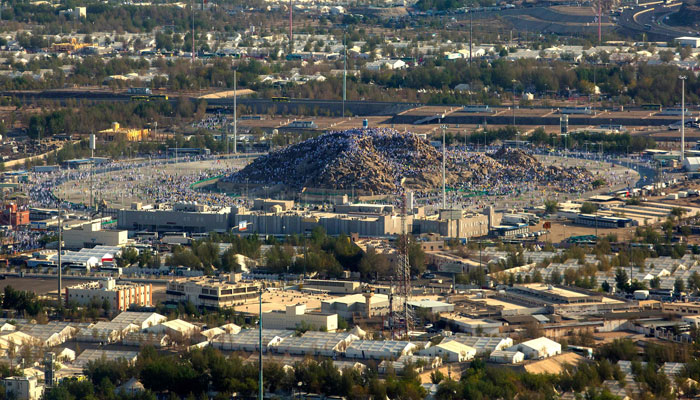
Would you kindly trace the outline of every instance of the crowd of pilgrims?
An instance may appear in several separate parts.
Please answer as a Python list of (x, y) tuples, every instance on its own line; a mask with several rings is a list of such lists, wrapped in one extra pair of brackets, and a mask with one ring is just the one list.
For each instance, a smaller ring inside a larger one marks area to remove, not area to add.
[[(175, 173), (171, 165), (161, 161), (111, 162), (97, 166), (93, 185), (95, 193), (108, 193), (107, 198), (130, 199), (140, 198), (144, 201), (158, 203), (196, 202), (213, 206), (233, 205), (244, 201), (225, 194), (196, 190), (191, 187), (194, 182), (220, 175), (226, 181), (254, 186), (279, 184), (298, 189), (305, 187), (335, 189), (401, 195), (404, 190), (403, 179), (410, 178), (414, 187), (410, 188), (418, 201), (428, 205), (441, 203), (442, 150), (418, 135), (402, 133), (386, 128), (370, 128), (330, 132), (260, 157), (238, 172), (225, 164), (211, 169), (189, 173)], [(483, 152), (476, 152), (463, 147), (456, 146), (447, 148), (447, 183), (450, 203), (458, 208), (485, 207), (490, 201), (488, 196), (509, 197), (524, 196), (557, 197), (559, 193), (583, 193), (591, 189), (593, 181), (598, 178), (582, 167), (561, 167), (544, 165), (525, 149), (498, 148)], [(90, 178), (90, 170), (59, 170), (54, 172), (35, 175), (29, 191), (32, 206), (56, 208), (58, 204), (55, 190), (65, 182), (67, 190), (84, 190)], [(182, 162), (212, 159), (211, 155), (181, 158)], [(629, 179), (623, 175), (617, 175), (604, 176), (606, 181)], [(84, 208), (84, 204), (72, 203), (67, 206), (78, 209)], [(112, 171), (121, 171), (117, 174), (101, 175)]]
[[(95, 167), (95, 171), (85, 170), (69, 170), (63, 169), (48, 173), (36, 174), (30, 186), (29, 194), (31, 206), (57, 208), (59, 204), (57, 189), (63, 184), (62, 192), (87, 190), (93, 172), (92, 185), (97, 197), (128, 199), (142, 198), (143, 200), (155, 203), (166, 203), (195, 202), (212, 206), (232, 205), (241, 201), (222, 193), (196, 190), (190, 186), (194, 183), (220, 175), (232, 173), (234, 168), (226, 166), (224, 159), (216, 162), (223, 163), (220, 167), (189, 173), (175, 171), (172, 164), (160, 161), (145, 160), (136, 162), (110, 162)], [(214, 157), (209, 156), (180, 157), (179, 162), (203, 161)], [(77, 210), (86, 208), (84, 204), (65, 202), (64, 207)], [(120, 172), (103, 175), (104, 172)]]

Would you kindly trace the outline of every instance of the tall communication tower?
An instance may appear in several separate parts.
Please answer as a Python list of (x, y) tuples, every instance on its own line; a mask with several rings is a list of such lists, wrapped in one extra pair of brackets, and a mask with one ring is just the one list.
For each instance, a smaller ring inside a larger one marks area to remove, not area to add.
[(400, 302), (397, 307), (392, 304), (392, 335), (394, 328), (398, 328), (399, 332), (403, 330), (408, 336), (412, 326), (411, 321), (411, 317), (408, 303), (411, 292), (411, 282), (409, 258), (408, 252), (409, 244), (406, 220), (407, 213), (406, 208), (406, 194), (402, 194), (401, 221), (401, 236), (398, 245), (398, 256), (394, 274), (395, 280), (395, 294)]

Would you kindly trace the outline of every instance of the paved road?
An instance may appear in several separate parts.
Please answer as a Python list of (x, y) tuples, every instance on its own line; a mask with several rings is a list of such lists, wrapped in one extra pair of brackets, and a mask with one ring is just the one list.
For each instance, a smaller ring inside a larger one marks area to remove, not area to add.
[(678, 28), (671, 27), (661, 23), (664, 18), (680, 9), (680, 3), (674, 3), (670, 5), (662, 4), (655, 4), (648, 6), (642, 6), (626, 9), (619, 18), (618, 23), (621, 27), (629, 31), (646, 34), (648, 40), (672, 40), (677, 37), (688, 34), (688, 31)]

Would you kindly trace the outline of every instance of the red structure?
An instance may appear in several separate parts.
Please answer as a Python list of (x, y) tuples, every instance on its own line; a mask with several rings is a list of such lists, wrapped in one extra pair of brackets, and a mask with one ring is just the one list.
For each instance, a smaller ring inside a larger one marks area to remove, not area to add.
[(14, 227), (21, 225), (26, 225), (30, 223), (29, 214), (29, 210), (25, 209), (20, 209), (17, 204), (13, 203), (5, 204), (5, 207), (0, 215), (0, 225), (10, 225)]

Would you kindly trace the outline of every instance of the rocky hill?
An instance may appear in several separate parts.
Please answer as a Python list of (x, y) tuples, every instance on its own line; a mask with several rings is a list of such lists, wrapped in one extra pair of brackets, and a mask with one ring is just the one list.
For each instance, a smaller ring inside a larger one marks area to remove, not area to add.
[[(224, 179), (229, 182), (268, 185), (282, 184), (296, 190), (306, 187), (361, 191), (367, 193), (395, 193), (403, 187), (418, 191), (429, 191), (440, 187), (442, 178), (442, 153), (420, 137), (409, 133), (401, 133), (387, 129), (369, 129), (332, 132), (270, 153), (257, 159), (243, 169)], [(472, 190), (493, 190), (500, 192), (519, 184), (535, 185), (556, 183), (563, 191), (579, 190), (591, 184), (592, 178), (586, 170), (571, 168), (565, 169), (542, 165), (535, 157), (520, 150), (504, 148), (491, 155), (477, 154), (460, 151), (449, 151), (447, 161), (447, 181), (450, 186)]]

